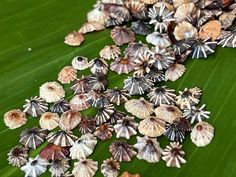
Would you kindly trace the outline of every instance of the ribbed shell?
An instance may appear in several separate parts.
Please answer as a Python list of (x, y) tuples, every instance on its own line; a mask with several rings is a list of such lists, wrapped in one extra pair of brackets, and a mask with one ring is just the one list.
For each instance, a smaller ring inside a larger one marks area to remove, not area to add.
[(68, 160), (69, 159), (55, 159), (57, 160), (53, 160), (50, 165), (49, 171), (51, 172), (51, 176), (54, 177), (54, 176), (57, 177), (61, 177), (62, 174), (63, 176), (70, 167)]
[(26, 114), (19, 109), (14, 109), (9, 111), (4, 114), (4, 121), (5, 125), (9, 127), (11, 129), (15, 129), (20, 127), (24, 125), (27, 121)]
[(129, 144), (125, 141), (116, 141), (114, 142), (110, 145), (109, 150), (111, 153), (114, 159), (120, 162), (125, 161), (127, 162), (132, 160), (133, 157), (136, 156), (137, 152), (134, 150), (133, 146)]
[(89, 83), (90, 79), (91, 80), (90, 76), (82, 76), (81, 78), (76, 80), (74, 84), (71, 88), (74, 92), (74, 94), (86, 93), (90, 91), (91, 89), (91, 85)]
[(97, 22), (86, 22), (88, 23), (84, 23), (82, 27), (79, 29), (79, 33), (84, 34), (95, 31), (99, 31), (105, 29), (105, 28), (101, 23)]
[(51, 130), (57, 127), (59, 123), (59, 121), (60, 119), (58, 114), (56, 113), (47, 112), (43, 113), (39, 121), (39, 124), (42, 129)]
[(135, 122), (134, 117), (128, 116), (127, 116), (122, 119), (123, 120), (118, 120), (116, 125), (114, 125), (114, 127), (116, 134), (116, 138), (125, 137), (123, 138), (130, 139), (130, 137), (137, 134), (136, 128), (137, 130), (138, 123)]
[(162, 149), (159, 144), (155, 138), (148, 138), (147, 136), (143, 137), (141, 137), (137, 136), (137, 142), (134, 146), (138, 151), (137, 158), (145, 160), (150, 163), (154, 163), (159, 162), (161, 158), (161, 154), (163, 150)]
[(8, 155), (8, 159), (7, 159), (10, 165), (11, 164), (13, 166), (21, 167), (21, 166), (26, 164), (27, 163), (28, 155), (28, 148), (19, 146), (14, 146), (16, 147), (13, 147), (7, 155)]
[(95, 130), (96, 126), (96, 122), (95, 118), (89, 117), (90, 118), (85, 117), (83, 118), (82, 118), (80, 123), (79, 126), (79, 130), (81, 134), (84, 134), (91, 133)]
[(140, 177), (140, 175), (138, 174), (130, 174), (129, 172), (125, 171), (125, 173), (124, 171), (120, 177)]
[(161, 105), (157, 107), (154, 111), (156, 116), (161, 119), (167, 122), (171, 123), (176, 119), (180, 117), (182, 117), (182, 113), (180, 109), (177, 107), (173, 105), (171, 105), (161, 104)]
[(54, 81), (55, 82), (47, 82), (40, 86), (39, 91), (41, 99), (42, 97), (46, 102), (50, 103), (58, 101), (65, 97), (65, 92), (62, 86), (58, 83)]
[(127, 111), (128, 112), (137, 117), (141, 119), (147, 118), (151, 116), (150, 115), (154, 112), (154, 105), (151, 103), (147, 101), (142, 97), (138, 99), (132, 99), (126, 102), (125, 104), (125, 108)]
[(69, 104), (68, 100), (63, 99), (61, 100), (60, 100), (54, 103), (50, 109), (52, 113), (53, 112), (56, 113), (61, 114), (69, 110)]
[(146, 77), (142, 76), (135, 76), (131, 77), (128, 77), (128, 78), (124, 80), (124, 89), (128, 90), (130, 95), (141, 95), (143, 94), (150, 89), (154, 85), (151, 80)]
[(163, 71), (160, 71), (156, 68), (152, 67), (149, 73), (146, 74), (146, 77), (150, 79), (152, 82), (157, 83), (155, 82), (160, 82), (165, 80), (165, 76)]
[(85, 40), (82, 34), (76, 31), (74, 31), (70, 33), (65, 37), (64, 43), (70, 46), (77, 46), (81, 45), (84, 41)]
[(52, 144), (49, 144), (41, 150), (39, 156), (44, 159), (49, 160), (62, 159), (66, 158), (69, 154), (69, 150), (66, 148)]
[(51, 132), (47, 137), (47, 141), (56, 145), (63, 147), (68, 147), (73, 145), (74, 143), (78, 138), (74, 135), (73, 134), (72, 132), (68, 131), (69, 132), (63, 131), (60, 131), (56, 132)]
[(116, 109), (112, 115), (111, 115), (109, 120), (107, 121), (110, 122), (112, 124), (116, 123), (117, 121), (123, 119), (123, 116), (124, 118), (126, 114), (123, 112), (117, 110)]
[(192, 141), (196, 146), (201, 147), (208, 145), (212, 140), (214, 136), (214, 127), (210, 124), (206, 122), (202, 121), (202, 122), (197, 123), (192, 130), (191, 134), (190, 135)]
[(172, 63), (166, 71), (165, 74), (165, 81), (169, 80), (171, 81), (175, 81), (179, 79), (181, 76), (182, 78), (182, 76), (186, 70), (186, 67), (184, 65), (176, 63), (173, 63), (173, 65)]
[(125, 73), (126, 74), (127, 74), (134, 70), (135, 65), (134, 61), (129, 58), (127, 56), (125, 57), (121, 57), (114, 59), (116, 60), (112, 62), (110, 66), (110, 69), (115, 72), (119, 74)]
[(106, 46), (101, 50), (99, 54), (102, 58), (110, 60), (110, 59), (114, 59), (118, 58), (121, 53), (121, 52), (120, 48), (115, 45), (109, 45), (111, 46)]
[(112, 134), (114, 130), (113, 126), (109, 123), (104, 123), (100, 125), (99, 125), (94, 132), (94, 134), (95, 136), (103, 141), (105, 141), (111, 138), (112, 138)]
[(139, 132), (143, 135), (145, 135), (149, 137), (157, 137), (162, 135), (166, 131), (165, 126), (166, 123), (162, 120), (155, 117), (148, 117), (150, 118), (146, 118), (140, 122), (138, 128)]
[(177, 142), (171, 142), (169, 146), (168, 144), (162, 153), (163, 156), (162, 157), (163, 160), (166, 161), (166, 166), (171, 167), (175, 167), (180, 168), (182, 163), (183, 164), (187, 162), (186, 161), (184, 158), (185, 153), (182, 149), (182, 145)]
[(111, 36), (113, 40), (116, 44), (116, 45), (121, 46), (127, 43), (133, 42), (135, 39), (135, 35), (133, 31), (129, 28), (117, 26), (111, 31)]
[(171, 104), (175, 102), (175, 98), (176, 96), (175, 91), (174, 89), (170, 89), (165, 86), (160, 86), (162, 87), (155, 87), (150, 90), (150, 91), (147, 95), (150, 101), (156, 106), (158, 106), (162, 104)]
[(47, 160), (43, 159), (38, 156), (34, 157), (36, 158), (29, 158), (29, 161), (25, 164), (27, 165), (22, 166), (21, 169), (21, 170), (25, 172), (25, 177), (36, 177), (42, 174), (43, 173), (45, 173), (47, 169), (47, 167), (49, 164), (49, 162)]
[(110, 103), (108, 98), (105, 97), (105, 94), (101, 93), (102, 92), (94, 91), (93, 90), (89, 92), (88, 95), (88, 100), (91, 106), (98, 107), (96, 108), (101, 108), (109, 104)]
[(149, 50), (149, 49), (148, 45), (143, 43), (140, 41), (138, 42), (133, 42), (129, 43), (126, 49), (125, 50), (124, 54), (129, 57), (129, 58), (133, 60), (137, 58), (137, 56), (147, 50)]
[(23, 106), (24, 110), (22, 111), (32, 116), (33, 117), (37, 117), (42, 115), (42, 114), (48, 110), (48, 103), (43, 99), (37, 96), (33, 97), (29, 98), (31, 99), (27, 99), (26, 98), (25, 103)]
[(110, 102), (115, 104), (119, 106), (120, 105), (128, 101), (129, 98), (131, 97), (127, 90), (115, 88), (113, 89), (108, 89), (106, 92), (106, 96), (110, 101)]
[(72, 110), (69, 110), (65, 112), (61, 115), (61, 118), (59, 122), (59, 126), (62, 130), (69, 131), (73, 129), (78, 126), (82, 118), (82, 116), (80, 112)]
[(94, 76), (91, 76), (90, 79), (89, 84), (91, 85), (91, 89), (97, 91), (103, 91), (107, 89), (108, 85), (108, 81), (105, 76), (96, 76), (98, 77)]
[(77, 76), (77, 70), (75, 69), (71, 66), (66, 66), (59, 72), (58, 77), (58, 81), (59, 81), (63, 84), (68, 84), (75, 80)]
[(42, 144), (45, 140), (47, 136), (48, 132), (47, 130), (44, 130), (40, 128), (36, 127), (28, 129), (25, 130), (21, 133), (19, 142), (27, 147), (33, 149), (35, 149)]
[(104, 160), (101, 166), (101, 172), (104, 176), (105, 177), (117, 177), (119, 174), (120, 166), (119, 162), (118, 162), (112, 158), (111, 158)]
[(155, 46), (162, 47), (169, 47), (171, 44), (171, 42), (167, 34), (163, 33), (165, 34), (162, 34), (158, 32), (154, 32), (146, 36), (146, 40), (148, 44), (149, 43)]
[(80, 111), (88, 109), (90, 106), (89, 102), (88, 101), (88, 95), (83, 93), (82, 94), (78, 94), (73, 97), (70, 101), (69, 103), (70, 109), (76, 111)]
[(77, 56), (73, 58), (72, 63), (71, 63), (74, 69), (79, 70), (84, 70), (89, 67), (88, 58), (87, 58), (83, 56)]
[(89, 134), (82, 135), (73, 145), (70, 149), (70, 157), (73, 159), (83, 159), (87, 157), (92, 154), (94, 150), (97, 143), (97, 139), (94, 135), (89, 133)]
[(93, 177), (98, 169), (98, 162), (94, 161), (91, 159), (82, 159), (79, 161), (74, 163), (74, 167), (72, 171), (72, 173), (74, 176), (75, 177)]
[(102, 58), (98, 59), (100, 58), (96, 58), (92, 60), (91, 60), (89, 64), (90, 64), (90, 69), (91, 73), (97, 76), (103, 76), (107, 74), (108, 70), (108, 66), (107, 62), (103, 59)]
[(110, 104), (108, 105), (103, 106), (105, 107), (100, 108), (96, 116), (95, 117), (97, 125), (99, 125), (109, 120), (111, 116), (114, 112), (115, 110), (114, 105)]

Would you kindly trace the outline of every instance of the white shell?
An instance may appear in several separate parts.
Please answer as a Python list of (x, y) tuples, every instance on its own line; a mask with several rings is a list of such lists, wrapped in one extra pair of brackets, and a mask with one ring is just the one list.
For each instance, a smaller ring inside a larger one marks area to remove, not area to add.
[(128, 112), (137, 117), (141, 119), (147, 118), (148, 117), (153, 113), (153, 109), (154, 105), (151, 103), (147, 101), (143, 98), (142, 97), (139, 99), (132, 99), (126, 102), (125, 104), (125, 108)]
[(120, 48), (115, 45), (109, 45), (111, 46), (106, 46), (101, 50), (99, 54), (102, 58), (110, 60), (110, 59), (114, 59), (118, 58), (121, 53), (121, 52)]
[(175, 63), (176, 64), (173, 64), (166, 70), (165, 75), (165, 81), (169, 80), (171, 81), (175, 81), (181, 77), (184, 73), (186, 71), (186, 67), (184, 65)]
[(85, 158), (93, 153), (94, 150), (97, 143), (97, 138), (93, 135), (89, 133), (89, 134), (82, 135), (73, 145), (70, 149), (70, 157), (73, 159), (81, 159)]
[(82, 27), (79, 29), (79, 33), (84, 34), (95, 31), (99, 31), (105, 29), (105, 28), (101, 23), (97, 22), (86, 22), (88, 23), (84, 23)]
[(119, 162), (118, 162), (112, 158), (110, 158), (105, 160), (104, 160), (102, 165), (101, 166), (101, 172), (104, 176), (105, 177), (117, 177), (119, 174), (120, 166)]
[(43, 159), (38, 156), (34, 157), (36, 158), (29, 158), (29, 162), (25, 163), (27, 164), (23, 166), (22, 165), (21, 170), (25, 172), (25, 177), (36, 177), (40, 175), (46, 171), (49, 164), (47, 160)]
[(104, 25), (108, 24), (107, 23), (109, 18), (110, 18), (106, 12), (101, 10), (98, 8), (94, 8), (94, 9), (87, 13), (87, 18), (88, 22), (98, 22)]
[(171, 42), (168, 36), (166, 35), (168, 34), (161, 34), (158, 32), (154, 32), (146, 36), (146, 41), (151, 44), (155, 46), (163, 47), (167, 47), (171, 45)]
[(214, 136), (214, 127), (208, 123), (203, 121), (198, 123), (193, 127), (191, 134), (190, 135), (192, 141), (196, 146), (201, 147), (208, 145), (212, 140)]
[(59, 121), (60, 119), (58, 114), (56, 113), (47, 112), (43, 113), (39, 121), (39, 124), (42, 129), (51, 130), (55, 128), (59, 125)]
[(26, 114), (19, 109), (14, 109), (9, 111), (4, 114), (4, 121), (5, 125), (9, 127), (11, 129), (15, 129), (20, 127), (24, 125), (27, 121)]
[(191, 24), (188, 22), (184, 21), (180, 23), (179, 23), (175, 28), (173, 33), (176, 39), (179, 40), (191, 38), (195, 38), (197, 34), (197, 29)]
[(58, 83), (54, 81), (55, 82), (47, 82), (40, 86), (39, 91), (41, 99), (42, 97), (46, 102), (50, 103), (58, 101), (65, 97), (65, 92), (62, 86)]
[(161, 154), (163, 150), (162, 149), (159, 144), (155, 138), (148, 138), (147, 136), (143, 137), (141, 137), (137, 136), (137, 143), (135, 144), (134, 145), (135, 148), (139, 150), (138, 151), (137, 158), (139, 159), (143, 159), (150, 163), (154, 163), (159, 162), (161, 158)]
[(71, 63), (74, 69), (79, 70), (84, 70), (89, 67), (88, 59), (85, 57), (79, 56), (77, 56), (73, 58), (72, 63)]
[(78, 94), (76, 95), (71, 99), (69, 103), (71, 110), (81, 111), (84, 110), (88, 109), (90, 107), (90, 103), (89, 105), (87, 94)]
[(74, 176), (75, 177), (93, 177), (98, 169), (98, 162), (94, 161), (91, 159), (82, 159), (78, 162), (75, 162), (74, 165), (74, 169), (73, 167), (72, 173)]

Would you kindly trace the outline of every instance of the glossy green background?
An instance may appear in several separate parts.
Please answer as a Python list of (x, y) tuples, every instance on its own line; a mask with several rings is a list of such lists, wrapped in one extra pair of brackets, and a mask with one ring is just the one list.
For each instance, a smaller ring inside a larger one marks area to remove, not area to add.
[[(43, 82), (55, 80), (60, 69), (66, 65), (69, 65), (73, 57), (77, 55), (84, 55), (90, 58), (97, 56), (100, 49), (109, 44), (113, 44), (110, 35), (110, 30), (107, 30), (86, 35), (86, 41), (79, 47), (69, 47), (63, 44), (64, 36), (68, 33), (79, 28), (86, 19), (86, 14), (92, 7), (94, 0), (42, 0), (38, 1), (34, 0), (0, 0), (0, 111), (0, 115), (2, 119), (5, 112), (14, 108), (21, 108), (25, 99), (38, 94), (38, 88)], [(183, 77), (176, 82), (166, 83), (170, 87), (178, 90), (187, 87), (199, 86), (203, 90), (203, 94), (201, 104), (206, 103), (208, 108), (212, 113), (209, 121), (215, 126), (216, 132), (213, 142), (205, 148), (197, 148), (190, 141), (188, 137), (184, 144), (184, 148), (186, 155), (187, 164), (180, 169), (170, 168), (166, 167), (163, 161), (156, 164), (149, 164), (142, 160), (135, 159), (130, 163), (121, 163), (121, 171), (127, 170), (139, 173), (145, 177), (232, 177), (236, 176), (236, 152), (235, 148), (236, 144), (236, 119), (235, 115), (236, 105), (236, 50), (227, 48), (223, 49), (219, 47), (214, 55), (212, 55), (206, 60), (195, 60), (189, 59), (186, 63), (187, 70)], [(28, 124), (14, 131), (7, 129), (1, 119), (0, 124), (0, 176), (5, 177), (10, 177), (23, 176), (23, 173), (17, 168), (9, 166), (6, 160), (6, 155), (10, 148), (18, 144), (19, 136), (20, 132), (27, 127), (31, 127), (38, 124), (38, 119), (29, 118)], [(90, 157), (100, 162), (109, 157), (108, 147), (112, 140), (103, 143), (99, 143), (94, 154)], [(110, 87), (118, 86), (122, 88), (123, 80), (126, 76), (119, 76), (111, 72), (109, 74)], [(162, 147), (166, 146), (167, 141), (161, 138), (160, 141)], [(64, 87), (68, 92), (68, 97), (72, 96), (68, 85)], [(39, 151), (32, 151), (30, 155), (35, 156)], [(89, 110), (86, 114), (94, 114), (94, 110)], [(103, 176), (99, 171), (96, 176)], [(84, 73), (79, 72), (78, 78)], [(130, 142), (135, 143), (134, 137)], [(50, 176), (49, 173), (42, 176)], [(28, 48), (33, 49), (28, 52)]]

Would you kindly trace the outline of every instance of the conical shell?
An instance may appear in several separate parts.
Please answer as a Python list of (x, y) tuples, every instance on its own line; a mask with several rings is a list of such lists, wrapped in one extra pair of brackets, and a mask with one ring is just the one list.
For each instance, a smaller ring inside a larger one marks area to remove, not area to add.
[(77, 111), (70, 110), (65, 112), (61, 115), (61, 118), (59, 122), (59, 126), (62, 130), (69, 131), (73, 129), (78, 126), (78, 125), (80, 122), (82, 118), (82, 117), (81, 113)]
[(39, 121), (39, 124), (42, 129), (51, 130), (57, 127), (58, 127), (60, 118), (59, 119), (59, 115), (56, 113), (47, 112), (43, 113)]
[(72, 171), (72, 173), (74, 176), (75, 177), (93, 177), (98, 169), (98, 162), (94, 161), (91, 159), (82, 159), (79, 161), (74, 163), (74, 167)]

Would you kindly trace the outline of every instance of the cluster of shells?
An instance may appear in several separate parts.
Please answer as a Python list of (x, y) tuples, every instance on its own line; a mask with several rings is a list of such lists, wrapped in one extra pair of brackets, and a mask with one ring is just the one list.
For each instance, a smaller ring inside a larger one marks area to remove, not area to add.
[[(115, 44), (103, 47), (98, 57), (90, 60), (84, 56), (76, 56), (72, 61), (71, 66), (66, 66), (59, 72), (57, 81), (45, 82), (39, 89), (39, 95), (26, 99), (22, 109), (13, 109), (4, 114), (4, 122), (11, 129), (15, 129), (24, 125), (28, 120), (27, 116), (39, 118), (39, 127), (35, 127), (24, 130), (20, 136), (19, 145), (15, 146), (8, 154), (8, 160), (11, 165), (19, 167), (28, 176), (37, 177), (46, 171), (48, 166), (52, 176), (60, 176), (91, 177), (95, 175), (98, 169), (98, 162), (93, 160), (89, 157), (94, 151), (98, 142), (111, 139), (114, 133), (117, 139), (108, 147), (112, 157), (103, 160), (100, 170), (105, 177), (117, 177), (120, 173), (120, 163), (130, 161), (135, 157), (151, 163), (158, 163), (161, 159), (166, 162), (166, 166), (180, 168), (182, 164), (186, 163), (185, 154), (182, 145), (188, 133), (192, 141), (198, 147), (206, 146), (212, 141), (214, 134), (214, 127), (205, 121), (209, 118), (210, 111), (205, 110), (205, 104), (199, 106), (201, 91), (198, 87), (184, 89), (178, 92), (166, 86), (161, 86), (165, 80), (175, 81), (183, 75), (186, 69), (183, 63), (189, 55), (195, 58), (206, 58), (209, 54), (214, 53), (216, 45), (231, 47), (236, 47), (236, 33), (235, 24), (236, 6), (231, 0), (209, 1), (197, 0), (193, 1), (189, 0), (159, 1), (155, 0), (103, 0), (96, 3), (93, 10), (88, 13), (88, 22), (83, 25), (78, 32), (74, 31), (65, 37), (65, 43), (72, 46), (80, 46), (84, 40), (84, 34), (114, 26), (111, 32), (111, 36)], [(122, 88), (110, 88), (107, 76), (108, 72), (127, 75)], [(63, 84), (71, 84), (71, 88), (74, 94), (70, 101), (66, 99)], [(35, 158), (29, 157), (29, 150), (39, 148), (46, 140), (47, 144)], [(97, 108), (96, 116), (84, 116), (83, 112), (91, 107)], [(170, 140), (170, 144), (163, 148), (157, 140), (162, 136)], [(135, 35), (146, 35), (146, 41), (153, 46), (144, 43), (135, 41)], [(130, 144), (128, 140), (133, 136), (137, 136), (137, 144)], [(87, 69), (92, 73), (83, 77), (79, 73)], [(138, 174), (132, 175), (125, 171), (121, 176), (126, 177), (139, 176)], [(80, 136), (74, 135), (73, 130), (79, 130)], [(123, 52), (119, 47), (128, 44)], [(76, 160), (73, 166), (71, 160)], [(72, 172), (68, 171), (72, 165)], [(127, 27), (131, 22), (131, 28)]]

